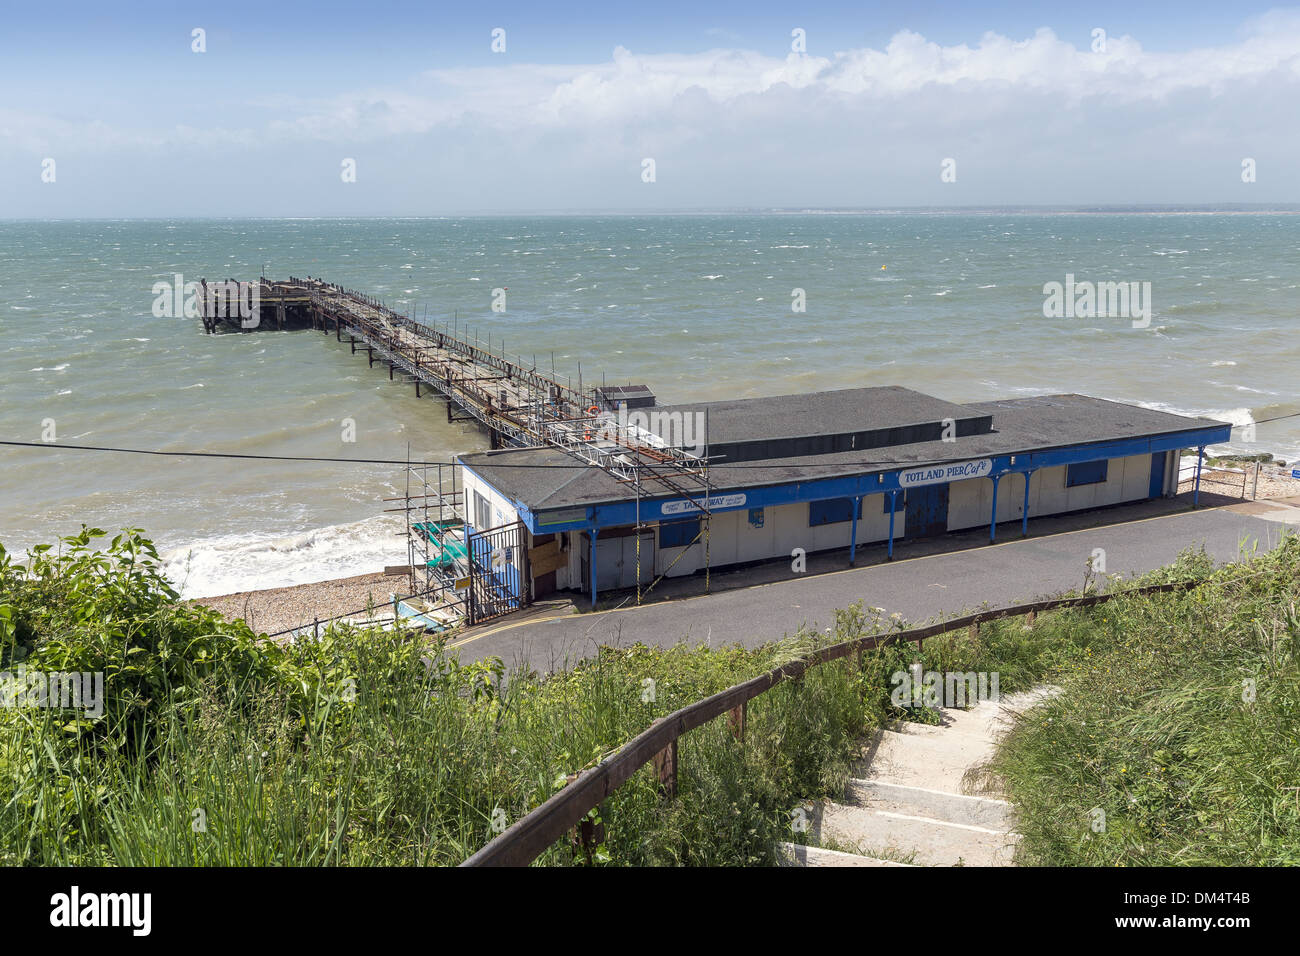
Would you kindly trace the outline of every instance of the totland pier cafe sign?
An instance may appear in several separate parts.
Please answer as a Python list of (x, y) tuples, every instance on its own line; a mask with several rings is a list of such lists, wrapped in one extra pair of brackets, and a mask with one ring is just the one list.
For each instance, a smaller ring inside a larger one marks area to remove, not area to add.
[(933, 465), (907, 470), (899, 473), (899, 484), (901, 488), (915, 487), (973, 478), (990, 476), (992, 469), (992, 459), (980, 459), (970, 461)]

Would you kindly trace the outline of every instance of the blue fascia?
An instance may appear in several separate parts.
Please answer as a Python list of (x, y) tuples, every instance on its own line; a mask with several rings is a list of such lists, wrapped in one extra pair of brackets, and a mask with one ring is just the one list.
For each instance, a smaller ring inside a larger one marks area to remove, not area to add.
[[(1224, 425), (1169, 434), (1078, 445), (991, 457), (992, 467), (987, 477), (1035, 471), (1039, 468), (1203, 446), (1229, 441), (1232, 426)], [(836, 498), (848, 498), (900, 490), (899, 471), (894, 470), (749, 488), (716, 488), (711, 497), (743, 496), (743, 500), (715, 504), (710, 510), (715, 514), (751, 508), (766, 507)], [(541, 524), (546, 512), (539, 513), (510, 498), (531, 533), (540, 534), (630, 525), (637, 521), (637, 505), (635, 500), (582, 507), (583, 517), (577, 518), (578, 507), (555, 509), (561, 512), (576, 512), (571, 520)], [(657, 508), (668, 501), (643, 501), (640, 516), (643, 521), (656, 522), (665, 518), (684, 518), (700, 512), (684, 511), (664, 516)], [(930, 463), (920, 461), (902, 471), (923, 467)]]

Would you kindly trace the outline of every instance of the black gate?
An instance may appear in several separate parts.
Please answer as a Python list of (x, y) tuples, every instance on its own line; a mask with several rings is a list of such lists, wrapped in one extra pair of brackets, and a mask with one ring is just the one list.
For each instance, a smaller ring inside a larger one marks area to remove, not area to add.
[(470, 625), (498, 617), (522, 608), (531, 602), (524, 527), (520, 521), (515, 523), (481, 531), (469, 531), (468, 550), (470, 571), (466, 598)]

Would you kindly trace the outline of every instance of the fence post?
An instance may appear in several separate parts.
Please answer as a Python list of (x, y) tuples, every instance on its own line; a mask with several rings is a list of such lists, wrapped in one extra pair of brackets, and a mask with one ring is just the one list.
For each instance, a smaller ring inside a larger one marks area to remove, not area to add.
[[(596, 822), (590, 819), (590, 814), (570, 830), (570, 842), (575, 849), (580, 848), (584, 855), (589, 866), (594, 864), (594, 848), (605, 841), (605, 826), (603, 820)], [(581, 774), (574, 773), (566, 776), (566, 785), (572, 784)], [(600, 813), (600, 804), (596, 811)]]
[[(654, 755), (652, 759), (655, 771), (658, 778), (661, 794), (668, 799), (676, 798), (677, 789), (678, 742), (675, 737), (667, 747)], [(652, 726), (662, 722), (663, 717), (653, 722)]]
[(747, 725), (747, 702), (743, 702), (728, 712), (729, 725), (732, 733), (738, 742), (744, 743)]
[(977, 620), (968, 627), (968, 637), (973, 640), (978, 639), (979, 633), (979, 623)]

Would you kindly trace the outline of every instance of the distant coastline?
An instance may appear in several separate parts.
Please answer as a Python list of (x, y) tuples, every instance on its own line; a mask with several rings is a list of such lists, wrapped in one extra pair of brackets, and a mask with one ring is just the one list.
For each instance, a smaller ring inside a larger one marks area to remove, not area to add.
[(675, 217), (690, 216), (713, 217), (738, 216), (964, 216), (977, 215), (1000, 216), (1255, 216), (1300, 215), (1300, 203), (1266, 204), (1207, 203), (1203, 204), (997, 205), (860, 207), (677, 208), (615, 209), (541, 209), (510, 211), (473, 210), (418, 214), (402, 213), (367, 215), (329, 215), (309, 216), (287, 213), (281, 215), (197, 214), (128, 217), (112, 216), (76, 218), (54, 217), (39, 219), (28, 217), (0, 217), (0, 223), (115, 222), (276, 222), (433, 221), (467, 219), (515, 219), (581, 217)]

